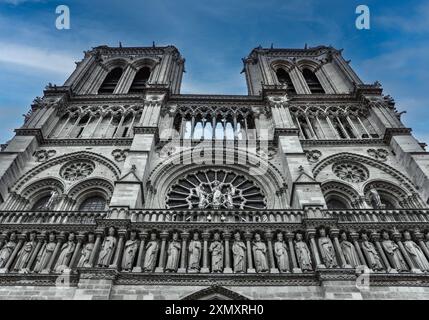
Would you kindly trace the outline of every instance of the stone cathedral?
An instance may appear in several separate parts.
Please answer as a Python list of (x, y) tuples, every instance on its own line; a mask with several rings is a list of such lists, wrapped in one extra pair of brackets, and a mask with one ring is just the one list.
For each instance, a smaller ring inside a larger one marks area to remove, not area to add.
[(398, 298), (429, 299), (429, 155), (402, 122), (393, 98), (384, 94), (380, 83), (364, 84), (342, 55), (342, 50), (324, 46), (301, 49), (254, 48), (242, 63), (248, 90), (248, 95), (180, 94), (185, 61), (175, 46), (154, 46), (148, 47), (96, 47), (87, 52), (63, 86), (48, 84), (42, 97), (36, 98), (15, 136), (0, 149), (0, 299), (393, 299)]

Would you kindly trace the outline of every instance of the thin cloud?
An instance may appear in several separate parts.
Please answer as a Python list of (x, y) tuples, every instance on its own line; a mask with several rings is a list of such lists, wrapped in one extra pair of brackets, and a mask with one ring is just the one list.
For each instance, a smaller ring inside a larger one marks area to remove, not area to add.
[(70, 74), (74, 69), (73, 63), (74, 59), (71, 55), (61, 52), (18, 44), (13, 44), (0, 42), (0, 46), (2, 49), (0, 52), (0, 62), (9, 64), (13, 64), (52, 73), (63, 74)]

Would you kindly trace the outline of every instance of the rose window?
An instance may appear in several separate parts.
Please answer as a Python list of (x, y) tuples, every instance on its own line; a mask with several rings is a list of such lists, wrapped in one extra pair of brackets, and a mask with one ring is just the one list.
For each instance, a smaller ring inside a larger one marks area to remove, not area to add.
[(167, 208), (171, 209), (175, 208), (192, 209), (261, 209), (266, 208), (266, 200), (264, 195), (261, 190), (255, 183), (244, 176), (231, 171), (211, 169), (211, 170), (197, 171), (179, 179), (169, 190), (166, 198)]
[(65, 179), (69, 181), (74, 181), (79, 180), (85, 178), (91, 174), (94, 171), (95, 167), (94, 163), (90, 161), (74, 161), (68, 163), (64, 165), (60, 172), (60, 175)]
[(340, 162), (342, 163), (337, 163), (333, 165), (332, 169), (336, 176), (345, 181), (353, 183), (357, 183), (362, 182), (368, 179), (369, 173), (367, 169), (363, 166), (357, 163), (351, 162)]

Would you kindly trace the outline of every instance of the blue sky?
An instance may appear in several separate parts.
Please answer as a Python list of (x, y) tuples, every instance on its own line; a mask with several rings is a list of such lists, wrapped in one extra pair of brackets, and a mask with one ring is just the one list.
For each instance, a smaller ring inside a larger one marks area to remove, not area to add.
[[(47, 0), (0, 0), (0, 144), (13, 137), (13, 129), (21, 126), (23, 122), (22, 114), (27, 112), (33, 99), (41, 94), (46, 83), (62, 84), (75, 67), (74, 62), (82, 59), (83, 51), (102, 44), (117, 46), (120, 40), (124, 46), (150, 46), (154, 40), (157, 45), (174, 44), (186, 59), (186, 70), (182, 86), (182, 93), (247, 94), (241, 60), (256, 46), (292, 47), (303, 48), (306, 42), (309, 46), (328, 45), (344, 49), (344, 58), (352, 60), (351, 65), (365, 82), (372, 83), (376, 80), (381, 81), (386, 94), (391, 94), (396, 99), (398, 110), (408, 110), (402, 118), (406, 125), (413, 128), (414, 133), (420, 141), (429, 142), (429, 71), (429, 1), (366, 1), (343, 0), (329, 1), (303, 0), (202, 0), (198, 1), (184, 0), (122, 1), (100, 0), (53, 1)], [(360, 4), (367, 4), (371, 11), (371, 30), (357, 30), (355, 26), (355, 8)], [(55, 26), (55, 8), (62, 4), (69, 5), (71, 12), (71, 30), (57, 30)]]

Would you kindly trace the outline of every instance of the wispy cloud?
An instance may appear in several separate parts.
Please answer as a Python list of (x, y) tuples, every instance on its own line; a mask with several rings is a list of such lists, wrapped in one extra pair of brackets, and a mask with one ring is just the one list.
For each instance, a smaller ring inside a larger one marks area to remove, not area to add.
[(0, 0), (0, 4), (1, 3), (11, 4), (15, 6), (19, 5), (23, 3), (27, 3), (31, 2), (35, 3), (40, 2), (46, 2), (43, 0)]
[(2, 49), (0, 52), (0, 62), (22, 66), (30, 68), (42, 70), (46, 72), (64, 74), (68, 74), (74, 70), (74, 66), (73, 62), (74, 60), (73, 56), (66, 53), (49, 49), (40, 48), (19, 44), (15, 44), (0, 42), (0, 46)]
[(401, 12), (401, 15), (390, 13), (386, 15), (381, 15), (380, 17), (376, 17), (376, 21), (382, 26), (393, 29), (398, 30), (409, 33), (429, 33), (429, 3), (424, 3), (414, 8), (411, 13), (405, 12)]

